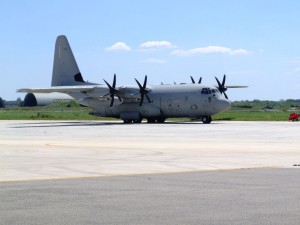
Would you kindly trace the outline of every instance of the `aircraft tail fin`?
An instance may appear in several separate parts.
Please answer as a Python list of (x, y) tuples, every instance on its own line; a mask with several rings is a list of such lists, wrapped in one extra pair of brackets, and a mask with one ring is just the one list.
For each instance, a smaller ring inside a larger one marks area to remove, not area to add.
[(79, 69), (72, 51), (67, 39), (65, 35), (61, 35), (57, 37), (55, 47), (54, 59), (52, 75), (52, 79), (51, 86), (64, 86), (83, 85), (90, 84), (84, 81)]

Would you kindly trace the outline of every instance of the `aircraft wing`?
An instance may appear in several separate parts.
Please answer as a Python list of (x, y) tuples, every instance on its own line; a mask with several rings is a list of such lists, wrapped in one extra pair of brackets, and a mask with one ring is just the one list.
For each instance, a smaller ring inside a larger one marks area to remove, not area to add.
[(92, 86), (88, 85), (90, 86), (61, 86), (45, 88), (28, 88), (18, 89), (17, 92), (34, 93), (45, 93), (58, 92), (62, 93), (75, 92), (85, 92), (94, 90), (97, 86)]
[[(66, 94), (71, 93), (75, 93), (77, 92), (84, 93), (87, 97), (102, 100), (109, 100), (110, 92), (109, 88), (105, 86), (99, 85), (82, 85), (78, 86), (58, 86), (46, 88), (26, 88), (18, 89), (17, 92), (26, 93), (49, 93), (53, 92), (66, 93)], [(117, 92), (115, 94), (115, 96), (119, 98), (122, 102), (135, 102), (142, 98), (141, 97), (141, 96), (139, 88), (135, 87), (120, 87), (116, 88)]]
[(233, 86), (226, 86), (226, 88), (247, 88), (248, 86), (235, 85)]

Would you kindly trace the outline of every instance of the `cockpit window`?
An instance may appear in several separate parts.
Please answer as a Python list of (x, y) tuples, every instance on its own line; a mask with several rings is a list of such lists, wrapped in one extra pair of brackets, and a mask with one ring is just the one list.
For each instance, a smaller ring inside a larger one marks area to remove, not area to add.
[(211, 90), (208, 88), (203, 88), (201, 92), (201, 94), (211, 94)]
[(201, 92), (201, 94), (214, 94), (219, 93), (218, 89), (203, 88)]

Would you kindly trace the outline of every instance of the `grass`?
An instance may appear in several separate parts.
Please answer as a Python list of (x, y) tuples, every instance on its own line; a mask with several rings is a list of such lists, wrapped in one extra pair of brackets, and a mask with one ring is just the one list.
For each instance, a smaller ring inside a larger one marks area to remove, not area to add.
[[(233, 102), (230, 110), (213, 116), (213, 120), (243, 121), (287, 121), (289, 115), (291, 111), (300, 112), (300, 107), (299, 100), (275, 101), (263, 101), (255, 100), (253, 101), (245, 101)], [(9, 107), (0, 109), (0, 120), (116, 120), (113, 118), (103, 118), (92, 115), (92, 109), (88, 107), (82, 107), (74, 101), (69, 102), (61, 102), (42, 107)], [(189, 121), (189, 119), (183, 118), (172, 118), (171, 121)], [(267, 106), (273, 109), (263, 109)]]
[[(0, 120), (100, 120), (104, 118), (98, 117), (91, 114), (92, 110), (87, 107), (82, 107), (72, 100), (71, 102), (65, 102), (55, 103), (47, 106), (41, 107), (42, 106), (36, 107), (10, 107), (4, 108), (0, 110)], [(105, 118), (105, 121), (106, 120), (111, 118)]]
[(253, 101), (237, 101), (232, 103), (231, 109), (222, 113), (213, 116), (213, 120), (222, 120), (243, 121), (287, 121), (290, 113), (295, 112), (300, 113), (300, 107), (299, 100), (274, 101), (265, 101), (255, 100)]
[(229, 110), (229, 111), (218, 114), (213, 116), (213, 120), (219, 120), (238, 121), (287, 121), (289, 114), (289, 112), (280, 111), (274, 112), (276, 111), (233, 111)]

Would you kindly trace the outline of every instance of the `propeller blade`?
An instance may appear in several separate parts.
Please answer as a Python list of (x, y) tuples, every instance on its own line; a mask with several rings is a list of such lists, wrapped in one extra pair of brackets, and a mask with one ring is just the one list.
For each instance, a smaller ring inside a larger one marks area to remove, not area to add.
[(116, 74), (114, 74), (113, 83), (112, 88), (115, 89), (116, 83)]
[(222, 84), (223, 87), (225, 87), (225, 85), (226, 75), (224, 73)]
[(117, 96), (120, 102), (122, 102), (122, 98), (118, 96)]
[(193, 84), (195, 84), (195, 81), (191, 75), (190, 77), (191, 79)]
[(215, 78), (218, 84), (218, 88), (221, 93), (222, 93), (222, 89), (221, 88), (222, 86), (220, 82), (216, 76)]
[(237, 85), (233, 86), (227, 86), (225, 85), (226, 81), (226, 75), (224, 74), (222, 82), (222, 85), (216, 76), (215, 78), (218, 84), (218, 89), (221, 93), (222, 95), (222, 92), (227, 100), (228, 98), (228, 97), (226, 93), (224, 92), (226, 92), (228, 88), (247, 88), (248, 86)]
[(139, 105), (141, 107), (143, 103), (144, 99), (144, 95), (145, 94), (141, 95), (141, 99)]
[[(119, 91), (115, 88), (116, 86), (116, 74), (114, 74), (113, 82), (112, 86), (105, 80), (103, 79), (106, 84), (107, 85), (109, 89), (109, 93), (108, 93), (103, 96), (106, 96), (110, 95), (111, 99), (110, 107), (112, 107), (114, 102), (114, 97), (118, 92)], [(118, 96), (117, 96), (120, 101), (122, 101), (122, 99)]]
[(112, 107), (114, 102), (114, 96), (112, 94), (111, 99), (110, 107)]
[(228, 97), (226, 93), (225, 92), (227, 91), (227, 87), (225, 85), (226, 79), (226, 75), (224, 74), (222, 82), (222, 85), (220, 82), (218, 78), (216, 76), (215, 78), (218, 84), (218, 89), (222, 95), (222, 92), (227, 100), (228, 98)]
[(151, 103), (151, 101), (148, 95), (146, 93), (145, 95), (149, 103)]
[[(190, 76), (192, 83), (195, 84), (196, 83), (193, 77), (191, 76)], [(202, 78), (201, 76), (198, 81), (198, 84), (201, 84)]]
[(142, 87), (138, 80), (135, 78), (135, 80), (137, 83), (140, 89), (141, 91), (142, 89)]
[(143, 90), (146, 90), (147, 80), (147, 75), (145, 75), (144, 83), (143, 86)]
[(198, 84), (201, 84), (202, 78), (201, 76), (198, 82)]
[(135, 78), (135, 80), (139, 87), (140, 91), (141, 99), (139, 105), (140, 106), (142, 106), (144, 99), (144, 97), (145, 95), (149, 103), (151, 103), (151, 101), (148, 95), (146, 94), (150, 91), (149, 90), (148, 91), (146, 87), (147, 85), (147, 75), (145, 75), (145, 77), (143, 85), (143, 87), (140, 82)]
[[(112, 89), (111, 85), (105, 80), (103, 78), (104, 81), (107, 85), (110, 90)], [(108, 95), (107, 93), (106, 95)]]
[(223, 93), (226, 99), (228, 99), (228, 97), (226, 93), (224, 91)]

